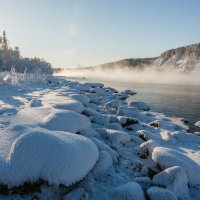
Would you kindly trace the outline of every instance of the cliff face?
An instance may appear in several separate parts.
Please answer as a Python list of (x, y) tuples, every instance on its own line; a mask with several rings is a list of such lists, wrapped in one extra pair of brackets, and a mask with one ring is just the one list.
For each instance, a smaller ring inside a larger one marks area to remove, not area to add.
[(173, 70), (183, 72), (188, 72), (196, 70), (200, 70), (200, 42), (199, 44), (195, 44), (182, 47), (165, 51), (159, 57), (151, 58), (141, 58), (133, 59), (133, 58), (121, 60), (100, 65), (98, 67), (105, 69), (108, 68), (110, 69), (115, 68), (120, 68), (125, 67), (132, 68), (140, 70), (142, 70), (148, 67), (149, 68), (151, 67), (152, 69), (160, 71), (164, 71)]
[(182, 72), (186, 72), (200, 69), (200, 42), (199, 44), (195, 44), (173, 49), (166, 51), (159, 56), (153, 63), (152, 67), (158, 70), (177, 70)]

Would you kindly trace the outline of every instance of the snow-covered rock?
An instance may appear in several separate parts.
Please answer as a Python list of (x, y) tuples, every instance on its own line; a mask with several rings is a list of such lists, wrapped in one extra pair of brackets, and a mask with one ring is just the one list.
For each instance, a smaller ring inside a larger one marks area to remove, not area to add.
[(36, 98), (33, 98), (30, 102), (30, 107), (41, 107), (43, 105), (41, 100)]
[(98, 88), (100, 87), (96, 88), (91, 88), (89, 91), (89, 92), (97, 94), (99, 96), (104, 96), (105, 94), (105, 89), (103, 88)]
[(113, 161), (110, 155), (110, 154), (105, 151), (100, 151), (99, 154), (99, 158), (92, 171), (92, 175), (93, 174), (95, 178), (98, 178), (104, 175), (108, 172), (108, 170), (112, 168)]
[(153, 150), (152, 155), (152, 159), (159, 165), (161, 169), (166, 169), (170, 167), (176, 166), (180, 166), (181, 167), (185, 170), (188, 180), (189, 185), (195, 186), (200, 184), (200, 166), (194, 161), (187, 156), (175, 150), (163, 147), (155, 147)]
[(66, 102), (63, 102), (57, 103), (53, 106), (54, 108), (64, 110), (68, 110), (73, 111), (77, 113), (82, 113), (84, 109), (84, 107), (82, 103), (76, 100), (70, 99)]
[(195, 124), (196, 127), (200, 128), (200, 121), (197, 121)]
[(80, 101), (83, 105), (87, 105), (90, 101), (90, 98), (88, 96), (80, 94), (72, 94), (70, 95), (69, 96), (69, 97), (75, 100)]
[(86, 93), (85, 95), (89, 98), (91, 102), (96, 104), (100, 104), (100, 98), (97, 94), (91, 93)]
[(150, 187), (147, 191), (147, 194), (150, 200), (178, 200), (178, 199), (174, 193), (167, 189), (165, 189), (160, 187), (152, 186), (154, 187)]
[(152, 140), (148, 140), (148, 141), (141, 144), (140, 146), (139, 153), (140, 157), (144, 158), (148, 158), (146, 157), (151, 156), (154, 149), (154, 148), (158, 146), (158, 143), (156, 141)]
[(179, 141), (189, 143), (196, 143), (200, 144), (200, 137), (194, 134), (184, 132), (176, 131), (177, 132), (173, 132), (172, 134), (176, 140), (177, 139)]
[(74, 189), (70, 192), (66, 194), (63, 198), (63, 200), (87, 200), (89, 199), (88, 194), (83, 188), (78, 188)]
[(174, 144), (176, 142), (173, 136), (170, 132), (166, 131), (162, 131), (160, 134), (163, 141), (168, 142), (166, 143)]
[(148, 177), (137, 177), (133, 180), (136, 182), (140, 185), (143, 190), (144, 191), (145, 191), (151, 186), (152, 182), (150, 178)]
[(123, 130), (122, 126), (118, 123), (108, 123), (104, 126), (108, 129), (119, 130)]
[(128, 104), (128, 106), (133, 107), (137, 107), (139, 110), (148, 111), (150, 110), (150, 107), (145, 103), (140, 101), (136, 102), (134, 102), (130, 101)]
[(92, 128), (90, 127), (88, 128), (81, 131), (80, 130), (80, 134), (86, 137), (92, 137), (101, 138), (100, 134)]
[(119, 107), (118, 108), (117, 115), (125, 116), (130, 117), (138, 117), (139, 116), (139, 112), (138, 108), (135, 107), (121, 106)]
[(53, 184), (60, 185), (58, 184), (70, 185), (82, 179), (94, 166), (98, 158), (98, 150), (95, 144), (90, 140), (84, 137), (65, 132), (57, 131), (50, 131), (45, 129), (37, 128), (32, 129), (21, 126), (16, 126), (16, 127), (9, 129), (2, 133), (0, 143), (0, 183), (4, 184), (9, 186), (7, 187), (18, 186), (26, 182), (34, 182), (40, 179), (47, 181), (49, 184)]
[(112, 199), (119, 200), (145, 200), (144, 194), (142, 189), (140, 185), (138, 183), (134, 182), (128, 182), (128, 183), (121, 185), (112, 189), (111, 191), (111, 195)]
[(115, 151), (109, 146), (100, 140), (96, 138), (92, 137), (89, 138), (96, 144), (96, 145), (99, 151), (105, 151), (109, 153), (112, 158), (113, 162), (116, 163), (118, 162), (118, 155), (116, 151)]
[(103, 129), (97, 129), (97, 130), (103, 138), (108, 139), (109, 139), (112, 144), (115, 145), (126, 145), (129, 141), (130, 143), (130, 138), (129, 134), (123, 131), (114, 130), (110, 129), (106, 129), (102, 128)]
[(86, 129), (90, 127), (91, 124), (89, 118), (79, 114), (72, 111), (63, 111), (59, 112), (55, 112), (48, 115), (40, 125), (42, 127), (50, 130), (57, 131), (65, 131), (73, 133), (76, 133)]
[(189, 195), (188, 182), (186, 174), (183, 168), (182, 168), (178, 166), (174, 166), (166, 169), (159, 173), (154, 176), (152, 182), (153, 180), (153, 185), (167, 188), (173, 192), (174, 193), (175, 193), (179, 200), (188, 200), (190, 199)]

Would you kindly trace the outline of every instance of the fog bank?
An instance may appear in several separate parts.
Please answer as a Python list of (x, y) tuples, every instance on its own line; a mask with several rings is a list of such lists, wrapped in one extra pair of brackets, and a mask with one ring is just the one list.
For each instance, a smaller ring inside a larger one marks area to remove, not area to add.
[(76, 78), (81, 79), (83, 78), (98, 81), (105, 81), (126, 82), (148, 83), (165, 84), (171, 84), (192, 85), (200, 85), (200, 71), (197, 71), (189, 73), (184, 73), (172, 71), (164, 71), (160, 72), (150, 69), (146, 69), (142, 71), (140, 71), (128, 68), (124, 68), (118, 69), (120, 68), (110, 69), (105, 69), (93, 68), (87, 69), (82, 68), (84, 69), (65, 69), (55, 75), (61, 76), (65, 76), (69, 78)]

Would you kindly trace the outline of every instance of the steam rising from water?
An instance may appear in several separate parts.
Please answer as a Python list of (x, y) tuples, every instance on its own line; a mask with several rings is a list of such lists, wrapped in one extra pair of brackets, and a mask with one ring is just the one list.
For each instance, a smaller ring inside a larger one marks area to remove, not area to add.
[(142, 71), (133, 70), (135, 69), (125, 68), (100, 69), (98, 68), (82, 69), (78, 68), (80, 69), (65, 69), (62, 71), (56, 74), (56, 75), (61, 76), (65, 76), (71, 78), (84, 78), (97, 81), (109, 81), (126, 82), (133, 83), (131, 82), (144, 83), (148, 83), (167, 84), (171, 84), (192, 85), (200, 85), (200, 71), (193, 72), (189, 73), (184, 73), (172, 71), (159, 72), (151, 69), (147, 69)]

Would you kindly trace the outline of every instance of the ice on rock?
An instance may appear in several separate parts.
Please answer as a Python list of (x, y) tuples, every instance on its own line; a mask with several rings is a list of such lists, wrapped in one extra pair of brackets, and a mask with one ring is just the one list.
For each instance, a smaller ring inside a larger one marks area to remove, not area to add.
[(90, 98), (88, 96), (80, 94), (73, 94), (69, 95), (69, 97), (80, 102), (84, 105), (86, 105), (90, 102)]
[(8, 186), (9, 187), (18, 186), (26, 182), (35, 182), (40, 179), (47, 181), (50, 184), (54, 184), (56, 185), (63, 184), (67, 186), (72, 184), (82, 179), (92, 169), (96, 162), (99, 154), (96, 145), (90, 140), (82, 136), (60, 131), (50, 131), (45, 129), (39, 128), (30, 129), (30, 128), (19, 126), (7, 130), (1, 134), (0, 147), (0, 183)]
[(130, 101), (128, 104), (129, 107), (137, 107), (139, 110), (148, 111), (150, 110), (150, 108), (146, 103), (142, 102), (138, 101), (140, 102), (134, 102)]
[(165, 189), (160, 187), (152, 186), (154, 187), (150, 187), (147, 191), (147, 194), (150, 200), (178, 200), (178, 199), (174, 193), (167, 189)]
[(99, 178), (107, 173), (110, 168), (111, 170), (113, 163), (113, 161), (110, 155), (110, 154), (105, 151), (100, 151), (99, 154), (99, 158), (92, 171), (92, 175), (93, 174), (95, 178)]
[(187, 156), (175, 150), (163, 147), (155, 147), (153, 150), (152, 155), (152, 159), (159, 165), (161, 169), (166, 169), (170, 167), (176, 166), (180, 166), (181, 167), (185, 170), (188, 180), (189, 185), (193, 186), (198, 185), (200, 184), (200, 166), (194, 161)]
[(175, 193), (179, 200), (188, 200), (190, 199), (189, 194), (188, 183), (186, 174), (183, 168), (182, 168), (178, 166), (174, 166), (166, 169), (159, 173), (154, 176), (152, 182), (153, 180), (153, 185), (167, 188), (173, 192), (174, 193)]
[(138, 183), (134, 182), (128, 182), (128, 183), (121, 185), (112, 189), (111, 192), (111, 196), (112, 198), (110, 199), (121, 200), (145, 200), (144, 194), (142, 189), (140, 185)]
[(53, 107), (57, 109), (68, 110), (73, 111), (77, 113), (82, 113), (84, 109), (84, 107), (82, 103), (76, 100), (70, 99), (66, 100), (68, 101), (64, 100), (66, 101), (62, 103), (61, 102), (54, 105)]
[(64, 111), (60, 112), (55, 112), (50, 114), (45, 118), (44, 122), (41, 123), (40, 126), (47, 129), (55, 131), (65, 131), (73, 133), (76, 133), (84, 130), (90, 127), (91, 124), (89, 118), (79, 114), (72, 111)]

